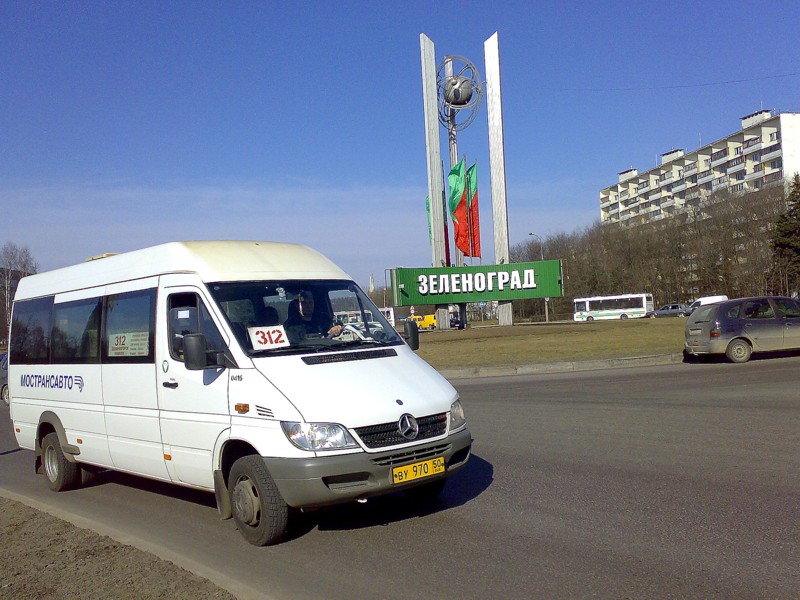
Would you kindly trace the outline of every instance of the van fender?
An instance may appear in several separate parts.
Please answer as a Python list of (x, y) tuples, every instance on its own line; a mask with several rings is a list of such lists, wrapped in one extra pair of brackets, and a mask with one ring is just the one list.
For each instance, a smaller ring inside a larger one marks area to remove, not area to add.
[(67, 440), (65, 429), (58, 416), (53, 411), (45, 411), (40, 415), (35, 442), (35, 471), (38, 475), (43, 473), (42, 466), (42, 459), (41, 440), (49, 433), (53, 431), (57, 434), (63, 453), (67, 461), (73, 463), (77, 463), (75, 456), (81, 455), (79, 446), (69, 444)]

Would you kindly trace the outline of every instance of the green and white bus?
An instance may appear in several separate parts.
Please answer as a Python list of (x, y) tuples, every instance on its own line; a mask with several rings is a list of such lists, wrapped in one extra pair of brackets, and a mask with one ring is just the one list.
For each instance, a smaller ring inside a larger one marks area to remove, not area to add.
[(585, 321), (634, 318), (644, 317), (647, 312), (654, 310), (654, 306), (652, 294), (640, 293), (638, 294), (626, 294), (611, 296), (599, 296), (574, 299), (574, 321)]

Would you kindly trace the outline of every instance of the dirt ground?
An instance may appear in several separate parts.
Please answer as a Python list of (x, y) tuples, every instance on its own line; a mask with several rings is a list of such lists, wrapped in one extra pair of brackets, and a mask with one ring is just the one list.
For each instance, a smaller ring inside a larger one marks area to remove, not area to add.
[(200, 600), (233, 599), (234, 596), (206, 580), (152, 554), (119, 543), (109, 538), (81, 528), (15, 501), (0, 497), (0, 599), (138, 599), (187, 599)]

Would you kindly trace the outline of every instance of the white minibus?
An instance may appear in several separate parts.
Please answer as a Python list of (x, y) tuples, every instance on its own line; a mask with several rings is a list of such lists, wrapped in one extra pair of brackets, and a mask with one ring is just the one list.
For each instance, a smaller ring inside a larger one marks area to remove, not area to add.
[(590, 322), (596, 320), (639, 318), (644, 317), (646, 313), (654, 310), (654, 306), (652, 294), (639, 293), (635, 294), (625, 294), (610, 296), (598, 296), (574, 299), (574, 321)]
[[(402, 339), (351, 277), (322, 255), (302, 245), (251, 241), (171, 242), (21, 279), (13, 304), (9, 359), (12, 425), (19, 445), (35, 452), (35, 467), (54, 492), (80, 486), (83, 471), (114, 470), (212, 492), (223, 519), (232, 517), (245, 539), (255, 545), (273, 544), (286, 535), (290, 508), (308, 508), (364, 499), (400, 490), (426, 500), (442, 492), (447, 478), (468, 462), (472, 440), (456, 390), (414, 352), (419, 340), (412, 325)], [(335, 313), (361, 314), (359, 329), (334, 321)]]

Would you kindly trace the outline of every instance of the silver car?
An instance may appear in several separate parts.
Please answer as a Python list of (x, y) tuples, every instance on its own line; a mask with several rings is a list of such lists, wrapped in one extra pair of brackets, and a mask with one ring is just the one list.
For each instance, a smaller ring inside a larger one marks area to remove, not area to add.
[(0, 395), (6, 407), (10, 404), (10, 400), (8, 384), (8, 354), (0, 354)]
[(689, 317), (685, 329), (685, 356), (723, 354), (732, 362), (741, 363), (748, 361), (753, 352), (761, 352), (800, 349), (800, 303), (788, 297), (762, 296), (723, 301), (698, 307)]

